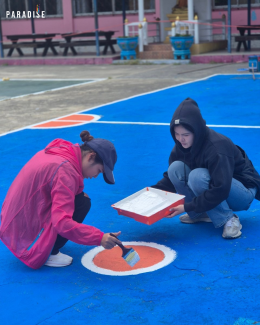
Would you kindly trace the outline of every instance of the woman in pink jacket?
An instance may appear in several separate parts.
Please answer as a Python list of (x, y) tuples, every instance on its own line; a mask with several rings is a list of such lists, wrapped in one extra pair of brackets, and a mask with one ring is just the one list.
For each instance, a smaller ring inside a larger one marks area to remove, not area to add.
[[(117, 157), (114, 145), (108, 140), (93, 138), (88, 131), (83, 131), (80, 135), (84, 145), (74, 144), (61, 139), (54, 140), (43, 150), (39, 152), (22, 168), (9, 189), (1, 210), (0, 238), (15, 256), (31, 268), (36, 269), (44, 265), (56, 267), (66, 266), (72, 264), (72, 257), (59, 252), (69, 239), (76, 243), (86, 245), (101, 245), (106, 249), (110, 249), (120, 242), (117, 238), (103, 232), (96, 228), (82, 223), (89, 210), (91, 205), (89, 197), (83, 191), (84, 186), (83, 178), (95, 178), (102, 172), (106, 183), (115, 184), (113, 172)], [(119, 236), (120, 232), (113, 234)]]

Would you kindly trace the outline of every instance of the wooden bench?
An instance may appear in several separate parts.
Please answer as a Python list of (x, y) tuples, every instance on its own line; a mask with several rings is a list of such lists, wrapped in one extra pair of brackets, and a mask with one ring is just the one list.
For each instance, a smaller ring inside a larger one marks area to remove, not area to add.
[[(59, 46), (63, 48), (74, 46), (91, 46), (96, 45), (96, 41), (94, 40), (88, 40), (84, 41), (74, 41), (66, 43), (64, 42), (60, 43)], [(101, 46), (105, 46), (107, 42), (105, 41), (107, 40), (99, 40), (99, 45)], [(117, 43), (117, 41), (118, 40), (114, 39), (110, 41), (113, 45)]]
[[(74, 55), (76, 55), (78, 54), (74, 47), (77, 46), (94, 46), (96, 45), (96, 41), (94, 40), (88, 40), (82, 41), (78, 40), (78, 41), (63, 42), (58, 45), (62, 48), (70, 48), (72, 51)], [(99, 46), (105, 46), (104, 51), (103, 49), (103, 54), (106, 54), (107, 50), (107, 41), (105, 40), (99, 40)], [(111, 39), (110, 42), (110, 44), (117, 44), (117, 40), (115, 39)]]
[(237, 52), (240, 51), (241, 44), (243, 44), (245, 50), (247, 51), (248, 49), (246, 42), (247, 41), (249, 41), (260, 40), (260, 34), (253, 34), (251, 35), (245, 35), (235, 36), (235, 42), (238, 42), (237, 48), (236, 50)]
[[(4, 43), (3, 46), (4, 49), (10, 49), (27, 48), (44, 48), (46, 46), (46, 42), (21, 42), (19, 43)], [(52, 45), (57, 46), (59, 46), (59, 42), (52, 42)]]
[[(84, 33), (80, 33), (72, 34), (74, 33), (66, 34), (62, 34), (66, 42), (64, 42), (60, 43), (60, 48), (64, 48), (63, 55), (66, 56), (68, 52), (69, 48), (72, 52), (74, 56), (78, 54), (74, 47), (79, 46), (92, 46), (96, 45), (96, 40), (94, 39), (95, 35), (96, 37), (95, 32), (82, 32)], [(117, 43), (117, 40), (111, 38), (114, 34), (116, 32), (112, 31), (99, 31), (98, 35), (99, 37), (99, 42), (99, 46), (104, 46), (103, 54), (104, 56), (107, 52), (108, 48), (109, 47), (114, 55), (115, 50), (113, 46), (113, 45)], [(84, 40), (79, 40), (80, 37), (90, 37), (90, 39), (89, 40), (83, 39)], [(104, 37), (104, 39), (100, 39), (102, 37)], [(75, 40), (71, 39), (75, 38)]]
[[(6, 38), (12, 42), (13, 43), (7, 43), (3, 44), (3, 48), (5, 49), (9, 49), (7, 56), (11, 56), (14, 50), (18, 52), (20, 56), (23, 56), (22, 48), (33, 48), (34, 50), (34, 55), (36, 55), (36, 49), (38, 48), (42, 48), (44, 49), (42, 55), (44, 57), (47, 53), (48, 49), (51, 49), (54, 55), (58, 55), (57, 51), (55, 50), (55, 46), (59, 46), (59, 42), (53, 42), (52, 39), (57, 35), (55, 34), (50, 34), (47, 33), (43, 34), (26, 34), (10, 35), (6, 35)], [(27, 41), (30, 40), (32, 41)]]

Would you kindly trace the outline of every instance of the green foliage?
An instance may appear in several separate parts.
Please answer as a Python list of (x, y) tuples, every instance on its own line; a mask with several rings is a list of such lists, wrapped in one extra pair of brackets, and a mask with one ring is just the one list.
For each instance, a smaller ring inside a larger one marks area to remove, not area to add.
[(187, 34), (177, 34), (173, 37), (189, 37), (193, 35)]
[(120, 36), (116, 38), (122, 39), (126, 39), (138, 37), (138, 35), (134, 35), (136, 36)]

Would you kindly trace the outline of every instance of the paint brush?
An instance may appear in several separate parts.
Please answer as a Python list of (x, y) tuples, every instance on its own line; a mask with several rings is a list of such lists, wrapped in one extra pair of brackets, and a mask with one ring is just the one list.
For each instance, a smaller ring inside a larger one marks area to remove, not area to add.
[[(140, 258), (137, 252), (132, 248), (127, 248), (122, 244), (118, 244), (118, 245), (122, 250), (122, 258), (127, 262), (129, 266), (133, 267), (140, 259)], [(116, 236), (111, 233), (110, 234), (110, 235), (116, 238), (117, 238)]]

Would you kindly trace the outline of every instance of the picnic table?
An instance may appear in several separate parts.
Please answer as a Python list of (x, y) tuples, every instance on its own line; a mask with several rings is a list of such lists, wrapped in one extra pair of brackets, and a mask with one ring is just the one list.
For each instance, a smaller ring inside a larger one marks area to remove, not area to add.
[[(51, 49), (54, 55), (58, 55), (57, 51), (56, 51), (54, 46), (60, 45), (59, 44), (59, 42), (53, 42), (52, 40), (57, 34), (51, 33), (53, 34), (49, 34), (45, 33), (47, 34), (28, 34), (12, 35), (8, 35), (5, 37), (13, 43), (9, 44), (3, 44), (3, 48), (6, 49), (10, 48), (9, 49), (7, 56), (11, 56), (15, 48), (21, 57), (22, 56), (24, 55), (21, 49), (22, 48), (44, 48), (44, 50), (42, 56), (46, 56), (47, 53), (49, 49)], [(21, 42), (17, 42), (20, 40), (25, 40), (26, 38), (26, 40), (30, 39), (33, 41)], [(42, 41), (34, 41), (37, 39), (42, 39)]]
[[(65, 40), (67, 42), (60, 43), (60, 47), (64, 48), (63, 55), (63, 57), (67, 55), (69, 48), (72, 52), (74, 56), (78, 54), (76, 50), (75, 51), (75, 46), (91, 46), (96, 45), (96, 41), (94, 37), (95, 37), (96, 33), (94, 32), (83, 32), (81, 33), (72, 33), (62, 34), (62, 36)], [(116, 39), (112, 39), (113, 34), (114, 36), (115, 31), (100, 31), (98, 32), (99, 38), (99, 44), (100, 46), (104, 46), (103, 55), (107, 54), (108, 46), (111, 50), (114, 55), (116, 53), (113, 44), (116, 44)], [(82, 40), (76, 40), (72, 41), (72, 38), (90, 38), (92, 39)], [(100, 39), (100, 37), (104, 37), (104, 39)]]
[[(245, 51), (247, 51), (249, 50), (247, 45), (246, 42), (247, 41), (260, 40), (260, 34), (251, 34), (250, 36), (250, 31), (255, 30), (260, 30), (260, 25), (240, 25), (242, 26), (237, 26), (237, 30), (240, 32), (240, 36), (236, 36), (235, 39), (236, 42), (238, 42), (236, 51), (239, 52), (240, 50), (241, 44), (243, 44)], [(245, 33), (248, 29), (249, 33), (248, 35), (245, 35)]]

